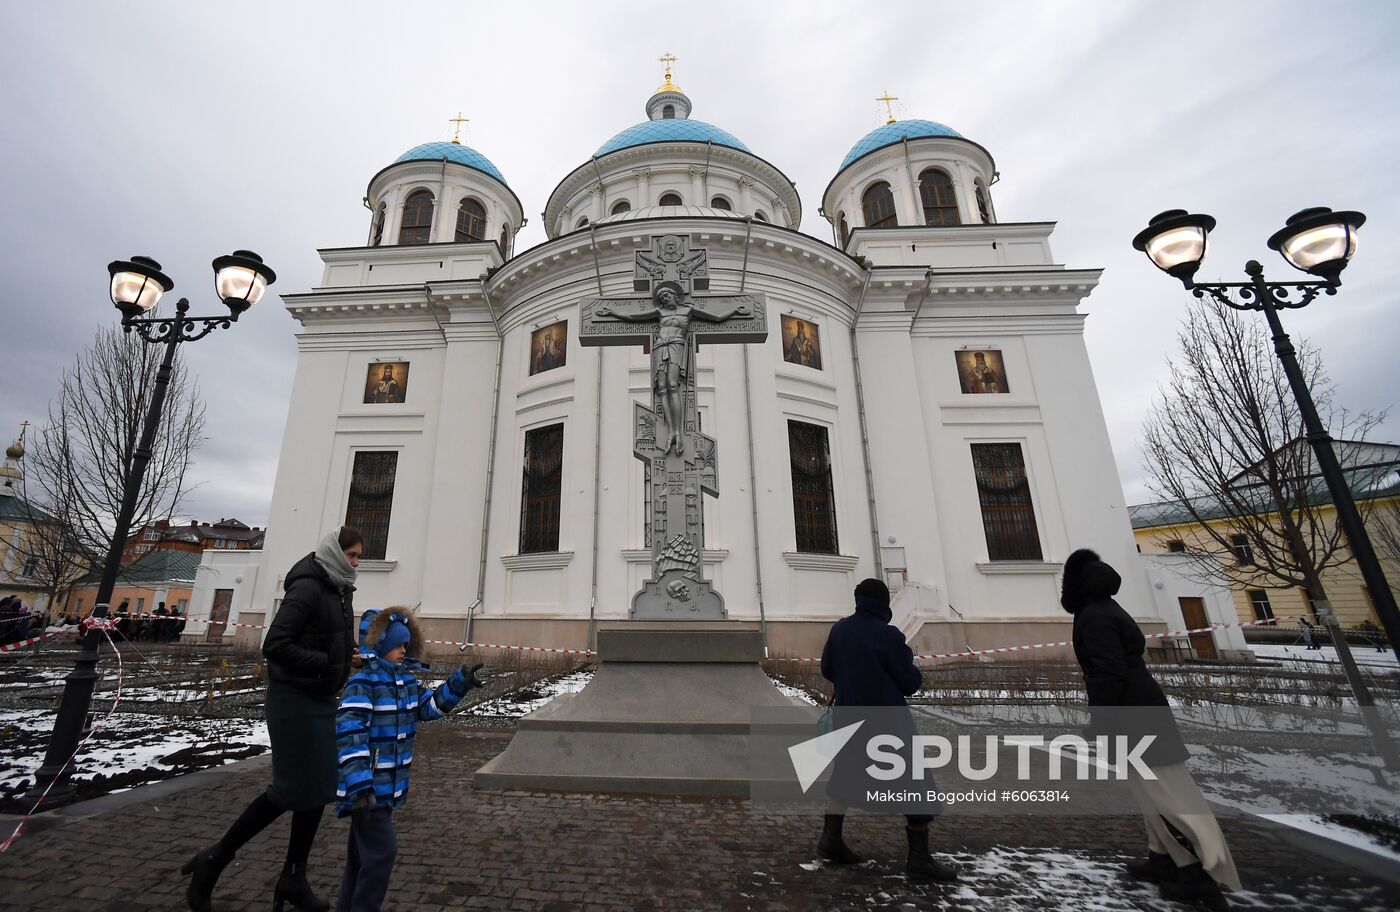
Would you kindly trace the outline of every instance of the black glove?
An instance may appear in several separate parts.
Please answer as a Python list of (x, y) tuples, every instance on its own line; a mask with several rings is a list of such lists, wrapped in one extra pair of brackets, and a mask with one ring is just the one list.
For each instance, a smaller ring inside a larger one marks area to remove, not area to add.
[(461, 666), (468, 690), (476, 688), (482, 688), (486, 685), (476, 674), (484, 667), (484, 663), (479, 663), (469, 667), (465, 665)]
[(370, 787), (356, 794), (350, 805), (350, 813), (354, 815), (371, 810), (376, 806), (377, 802), (373, 787)]

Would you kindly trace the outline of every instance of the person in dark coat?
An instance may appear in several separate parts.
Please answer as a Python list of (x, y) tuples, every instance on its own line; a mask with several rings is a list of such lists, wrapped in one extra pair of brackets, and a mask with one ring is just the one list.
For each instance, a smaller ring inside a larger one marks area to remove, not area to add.
[(124, 639), (129, 639), (130, 628), (129, 607), (129, 601), (123, 600), (119, 605), (116, 611), (117, 618), (115, 627), (119, 635)]
[[(821, 656), (821, 675), (834, 684), (832, 730), (863, 722), (862, 743), (878, 734), (892, 734), (909, 750), (915, 729), (905, 698), (918, 692), (924, 680), (901, 631), (891, 624), (890, 589), (882, 581), (868, 577), (855, 588), (855, 612), (832, 625)], [(817, 848), (820, 856), (840, 864), (855, 864), (861, 860), (844, 842), (842, 832), (846, 805), (863, 803), (865, 752), (851, 748), (838, 753), (828, 793), (828, 812)], [(906, 830), (908, 846), (906, 873), (914, 881), (951, 881), (957, 878), (956, 868), (931, 856), (929, 849), (929, 828), (933, 813), (908, 813)], [(906, 770), (913, 768), (906, 760)]]
[(167, 619), (169, 615), (165, 601), (160, 601), (154, 611), (148, 638), (153, 642), (160, 643), (166, 640), (170, 624)]
[(302, 558), (289, 570), (284, 581), (284, 596), (262, 645), (269, 678), (265, 706), (272, 756), (272, 784), (250, 804), (219, 842), (197, 853), (181, 870), (191, 876), (186, 899), (194, 912), (207, 912), (218, 876), (240, 848), (286, 811), (292, 811), (292, 826), (284, 866), (274, 888), (274, 908), (280, 910), (286, 901), (298, 910), (328, 910), (330, 903), (313, 893), (306, 877), (306, 866), (325, 806), (336, 799), (338, 765), (335, 723), (337, 695), (350, 675), (356, 632), (352, 596), (363, 540), (358, 530), (344, 526), (325, 534), (315, 551)]
[[(1167, 699), (1144, 661), (1146, 640), (1136, 622), (1114, 599), (1122, 584), (1119, 574), (1090, 549), (1078, 549), (1067, 558), (1063, 572), (1061, 604), (1073, 617), (1072, 644), (1083, 675), (1091, 712), (1090, 735), (1126, 736), (1134, 740), (1148, 734), (1155, 738), (1141, 757), (1156, 779), (1144, 778), (1129, 764), (1126, 779), (1144, 816), (1148, 838), (1148, 857), (1128, 864), (1129, 873), (1139, 879), (1158, 883), (1164, 897), (1181, 901), (1201, 901), (1224, 908), (1219, 886), (1237, 890), (1242, 888), (1232, 857), (1214, 816), (1185, 765), (1189, 753), (1177, 729)], [(1189, 847), (1175, 836), (1181, 833)]]

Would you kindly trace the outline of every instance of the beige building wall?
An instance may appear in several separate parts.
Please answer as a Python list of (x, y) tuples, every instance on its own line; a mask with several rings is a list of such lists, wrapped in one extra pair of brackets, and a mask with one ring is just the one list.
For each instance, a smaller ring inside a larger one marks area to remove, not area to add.
[[(1368, 619), (1379, 627), (1380, 623), (1355, 561), (1327, 568), (1322, 575), (1322, 584), (1343, 628), (1353, 628)], [(1275, 618), (1311, 616), (1305, 594), (1301, 589), (1284, 587), (1274, 580), (1262, 576), (1248, 585), (1230, 584), (1236, 611), (1241, 621), (1256, 620), (1249, 593), (1255, 590), (1265, 591)], [(1218, 544), (1195, 523), (1134, 529), (1134, 535), (1140, 551), (1145, 554), (1168, 552), (1173, 539), (1184, 542), (1190, 550), (1218, 550)], [(1382, 567), (1393, 592), (1400, 594), (1400, 563), (1393, 556), (1380, 553)], [(1388, 511), (1400, 498), (1388, 498), (1374, 504), (1368, 528), (1391, 517)], [(1220, 555), (1221, 562), (1236, 563), (1235, 555), (1227, 552)], [(1335, 521), (1335, 509), (1327, 507), (1324, 514), (1328, 521)], [(1208, 524), (1224, 530), (1226, 522), (1222, 520)]]

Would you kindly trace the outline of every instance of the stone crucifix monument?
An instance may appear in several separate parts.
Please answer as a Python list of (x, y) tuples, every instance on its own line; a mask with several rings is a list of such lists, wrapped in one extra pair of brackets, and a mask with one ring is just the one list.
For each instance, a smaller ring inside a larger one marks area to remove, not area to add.
[(628, 618), (597, 630), (597, 670), (582, 692), (561, 695), (522, 719), (509, 747), (474, 774), (476, 787), (747, 797), (751, 781), (749, 736), (754, 709), (793, 706), (759, 666), (765, 651), (758, 623), (729, 620), (723, 599), (704, 578), (702, 494), (719, 495), (717, 441), (700, 431), (696, 403), (695, 344), (760, 343), (767, 339), (766, 313), (761, 295), (696, 295), (709, 287), (708, 250), (691, 246), (687, 235), (663, 234), (635, 253), (634, 290), (645, 296), (589, 299), (580, 303), (580, 341), (585, 346), (650, 344), (651, 404), (633, 403), (633, 454), (650, 468), (652, 573), (632, 599)]
[(697, 422), (695, 352), (697, 343), (763, 343), (768, 335), (762, 295), (708, 296), (696, 299), (694, 291), (708, 289), (708, 250), (690, 247), (686, 235), (653, 236), (650, 250), (635, 253), (634, 290), (648, 292), (647, 297), (596, 298), (581, 304), (580, 343), (585, 346), (650, 344), (652, 406), (634, 403), (634, 455), (650, 467), (652, 575), (633, 599), (629, 617), (642, 620), (722, 620), (727, 617), (722, 596), (704, 579), (702, 555), (704, 546), (702, 493), (718, 496), (718, 448), (716, 440), (700, 431)]

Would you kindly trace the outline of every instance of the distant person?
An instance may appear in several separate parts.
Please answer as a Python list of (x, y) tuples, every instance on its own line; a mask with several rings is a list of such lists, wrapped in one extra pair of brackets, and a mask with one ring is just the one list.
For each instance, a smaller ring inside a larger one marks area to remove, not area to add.
[[(834, 685), (833, 729), (866, 721), (861, 737), (867, 739), (877, 732), (894, 735), (908, 748), (915, 728), (905, 698), (919, 692), (924, 679), (900, 630), (891, 624), (890, 592), (885, 583), (869, 577), (855, 587), (855, 612), (832, 625), (821, 657), (821, 674)], [(843, 825), (846, 806), (860, 803), (865, 781), (863, 751), (846, 750), (837, 755), (829, 789), (828, 811), (817, 847), (819, 856), (842, 865), (859, 863), (862, 859), (843, 842)], [(957, 869), (932, 856), (929, 849), (929, 826), (935, 816), (931, 813), (906, 813), (907, 858), (906, 873), (911, 882), (950, 881), (957, 879)], [(866, 707), (895, 708), (867, 711)]]
[(337, 696), (349, 676), (356, 643), (352, 596), (364, 540), (356, 529), (346, 526), (327, 532), (313, 552), (302, 558), (286, 573), (283, 598), (262, 645), (269, 678), (264, 706), (272, 752), (272, 783), (252, 801), (218, 842), (196, 853), (180, 870), (191, 876), (185, 898), (194, 912), (210, 912), (212, 894), (221, 872), (245, 844), (285, 812), (293, 812), (285, 863), (274, 887), (274, 908), (281, 909), (285, 901), (300, 910), (328, 910), (330, 904), (312, 891), (305, 870), (325, 806), (336, 799), (338, 770), (336, 732)]
[(160, 601), (154, 611), (149, 638), (154, 643), (166, 642), (168, 636), (169, 620), (169, 612), (164, 601)]
[(1164, 898), (1224, 906), (1220, 887), (1241, 890), (1240, 879), (1219, 825), (1186, 766), (1189, 753), (1174, 723), (1167, 699), (1144, 662), (1145, 639), (1136, 622), (1114, 599), (1122, 583), (1119, 574), (1090, 549), (1079, 549), (1067, 557), (1063, 572), (1061, 604), (1073, 617), (1072, 644), (1083, 674), (1091, 716), (1091, 734), (1100, 735), (1156, 738), (1141, 755), (1156, 779), (1144, 779), (1130, 763), (1126, 780), (1144, 816), (1148, 840), (1148, 857), (1127, 864), (1130, 876), (1158, 884)]
[(119, 605), (116, 612), (116, 622), (115, 624), (117, 632), (122, 638), (128, 638), (130, 625), (129, 610), (129, 601), (123, 600)]
[(0, 600), (0, 645), (9, 645), (23, 639), (28, 627), (28, 614), (18, 596), (7, 596)]
[(336, 906), (337, 912), (378, 912), (384, 902), (397, 853), (397, 841), (393, 826), (393, 812), (407, 800), (414, 737), (418, 723), (440, 719), (449, 713), (470, 689), (483, 686), (475, 675), (483, 665), (461, 666), (440, 686), (430, 689), (419, 682), (414, 671), (427, 668), (418, 661), (424, 641), (417, 619), (408, 607), (400, 606), (366, 612), (360, 622), (363, 665), (346, 683), (335, 718), (340, 765), (337, 792), (337, 815), (351, 817), (346, 862)]
[(1314, 627), (1310, 624), (1306, 618), (1300, 616), (1299, 623), (1302, 637), (1305, 643), (1307, 650), (1320, 650), (1321, 648), (1316, 639)]

